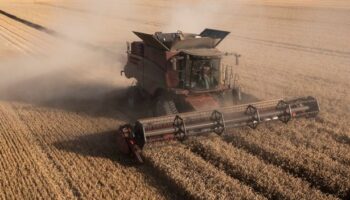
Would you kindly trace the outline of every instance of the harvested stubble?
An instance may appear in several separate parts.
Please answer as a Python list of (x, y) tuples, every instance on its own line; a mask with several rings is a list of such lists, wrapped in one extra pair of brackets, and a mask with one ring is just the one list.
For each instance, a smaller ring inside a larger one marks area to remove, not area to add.
[[(55, 109), (41, 108), (25, 105), (16, 105), (15, 107), (22, 121), (26, 124), (28, 124), (29, 132), (35, 139), (34, 145), (41, 149), (49, 161), (42, 166), (51, 166), (55, 169), (53, 173), (59, 176), (67, 189), (74, 193), (74, 197), (92, 199), (115, 199), (120, 197), (137, 198), (141, 195), (145, 198), (152, 199), (163, 199), (167, 197), (171, 198), (171, 194), (162, 193), (162, 187), (154, 187), (156, 182), (153, 178), (142, 173), (136, 168), (130, 168), (118, 162), (119, 159), (110, 136), (102, 133), (100, 124), (107, 121), (97, 118), (97, 119), (86, 116), (80, 116), (75, 113), (65, 112)], [(92, 134), (90, 134), (96, 132), (100, 134)]]
[(1, 148), (0, 153), (0, 176), (1, 174), (0, 184), (1, 188), (0, 193), (10, 199), (40, 199), (59, 198), (64, 196), (70, 199), (74, 199), (74, 196), (72, 192), (57, 173), (56, 169), (51, 165), (49, 164), (49, 160), (41, 149), (35, 145), (35, 138), (32, 137), (31, 133), (23, 123), (16, 112), (12, 108), (11, 104), (0, 102), (0, 128), (1, 132), (0, 137), (0, 144)]
[(214, 137), (210, 139), (192, 140), (190, 143), (191, 150), (198, 154), (211, 163), (231, 176), (249, 185), (269, 199), (336, 199), (336, 198), (322, 193), (318, 190), (311, 188), (309, 183), (299, 178), (294, 177), (274, 165), (268, 164), (256, 157), (223, 141), (219, 138)]
[(267, 161), (284, 169), (289, 172), (310, 182), (313, 186), (318, 188), (322, 191), (328, 193), (333, 194), (341, 198), (348, 197), (350, 185), (350, 169), (326, 156), (326, 155), (301, 146), (297, 147), (287, 140), (281, 137), (276, 136), (270, 133), (267, 129), (259, 128), (258, 131), (254, 131), (254, 133), (245, 130), (235, 132), (229, 140), (234, 146), (245, 149), (249, 152), (258, 156)]
[(193, 153), (182, 145), (178, 145), (176, 146), (166, 146), (154, 149), (149, 149), (144, 152), (149, 163), (163, 175), (170, 178), (178, 188), (178, 189), (184, 193), (183, 195), (191, 199), (265, 199), (265, 198), (257, 194), (249, 187), (243, 184), (237, 180), (233, 179), (223, 172), (215, 168), (215, 167)]
[[(347, 154), (340, 155), (350, 145), (349, 112), (349, 41), (348, 13), (349, 8), (348, 2), (331, 0), (309, 3), (288, 3), (278, 0), (262, 6), (244, 6), (232, 13), (232, 9), (220, 10), (217, 17), (224, 15), (238, 23), (223, 23), (223, 29), (234, 30), (233, 37), (228, 37), (223, 45), (232, 46), (245, 57), (241, 60), (242, 67), (236, 66), (242, 86), (248, 92), (262, 98), (278, 97), (286, 90), (290, 90), (286, 95), (310, 94), (316, 96), (320, 101), (322, 119), (317, 119), (316, 123), (299, 127), (283, 136), (278, 133), (289, 129), (274, 129), (264, 134), (275, 134), (271, 144), (268, 139), (236, 137), (241, 141), (233, 143), (262, 158), (276, 166), (308, 181), (314, 186), (321, 185), (324, 191), (344, 191), (339, 195), (346, 199), (345, 190), (350, 187), (344, 180), (350, 181), (342, 166), (337, 170), (329, 170), (331, 165), (335, 164), (333, 169), (338, 169), (339, 162), (347, 164)], [(150, 174), (139, 171), (132, 167), (126, 167), (114, 160), (119, 155), (115, 153), (113, 144), (97, 138), (95, 133), (103, 132), (106, 128), (116, 128), (118, 124), (90, 118), (65, 111), (54, 111), (26, 109), (18, 108), (21, 118), (6, 103), (0, 102), (4, 111), (0, 115), (0, 199), (53, 198), (64, 198), (71, 199), (80, 194), (86, 198), (120, 199), (131, 198), (162, 198), (164, 194), (159, 194), (160, 185), (143, 180), (149, 178)], [(145, 12), (144, 8), (151, 10), (158, 8), (170, 14), (173, 10), (173, 6), (167, 2), (155, 1), (142, 6), (138, 15), (109, 18), (107, 13), (102, 19), (109, 24), (113, 34), (100, 34), (114, 39), (99, 38), (115, 48), (115, 35), (119, 35), (116, 42), (123, 44), (132, 25), (141, 29), (160, 29), (166, 22)], [(4, 9), (23, 18), (54, 29), (59, 27), (50, 20), (59, 14), (72, 21), (77, 17), (82, 20), (81, 25), (88, 24), (88, 17), (80, 12), (39, 4), (21, 3)], [(206, 180), (208, 169), (195, 173), (194, 179), (191, 174), (183, 175), (184, 163), (189, 160), (179, 158), (173, 169), (170, 163), (151, 162), (151, 166), (168, 171), (169, 179), (177, 182), (179, 188), (189, 186), (204, 185), (210, 188), (210, 183)], [(23, 30), (27, 30), (32, 34), (25, 34), (18, 29), (14, 31), (32, 42), (29, 43), (0, 27), (0, 37), (4, 37), (24, 53), (35, 54), (37, 43), (44, 43), (45, 34), (33, 34), (28, 27)], [(214, 150), (220, 150), (218, 155), (203, 151), (208, 155), (203, 166), (208, 167), (207, 160), (219, 168), (215, 163), (223, 164), (222, 168), (225, 173), (233, 176), (225, 166), (233, 165), (236, 161), (221, 158), (225, 153), (234, 159), (241, 153), (235, 148), (236, 156), (224, 146)], [(261, 168), (253, 172), (239, 171), (236, 173), (259, 174), (266, 171), (262, 164)], [(160, 156), (174, 157), (172, 149)], [(264, 177), (256, 177), (252, 175), (251, 180), (265, 180)], [(275, 185), (267, 185), (264, 190), (273, 190)], [(71, 3), (59, 2), (69, 9)], [(192, 163), (203, 164), (197, 157)], [(328, 141), (329, 135), (336, 143)], [(338, 186), (330, 183), (339, 181)], [(311, 138), (312, 134), (321, 138)], [(161, 158), (167, 162), (171, 158)], [(281, 176), (291, 175), (282, 172)], [(77, 9), (82, 7), (78, 1)], [(52, 5), (59, 3), (53, 0)], [(276, 188), (276, 194), (281, 191)], [(185, 187), (184, 192), (190, 191)], [(18, 23), (11, 23), (17, 27)], [(295, 138), (290, 134), (297, 134)], [(193, 158), (193, 154), (186, 157)], [(169, 172), (175, 170), (177, 174)]]

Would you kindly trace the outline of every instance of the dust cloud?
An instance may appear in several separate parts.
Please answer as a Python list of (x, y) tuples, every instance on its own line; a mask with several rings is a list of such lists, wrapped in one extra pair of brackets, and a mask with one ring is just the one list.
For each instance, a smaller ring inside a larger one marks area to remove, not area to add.
[(217, 25), (216, 20), (215, 13), (216, 13), (223, 9), (223, 4), (217, 2), (201, 1), (190, 1), (186, 4), (182, 4), (177, 2), (172, 2), (172, 8), (170, 14), (168, 23), (165, 25), (164, 30), (169, 32), (179, 30), (186, 32), (200, 33), (204, 28), (213, 27)]
[[(90, 0), (79, 3), (73, 1), (60, 4), (59, 1), (37, 1), (34, 6), (40, 8), (42, 13), (48, 13), (50, 20), (41, 25), (50, 28), (65, 37), (54, 37), (41, 32), (39, 37), (53, 37), (50, 49), (42, 48), (44, 55), (37, 55), (33, 57), (23, 56), (13, 56), (0, 60), (0, 98), (29, 101), (48, 101), (63, 98), (99, 98), (103, 95), (112, 91), (125, 88), (131, 84), (132, 81), (120, 76), (120, 72), (126, 60), (126, 41), (138, 40), (130, 31), (134, 30), (152, 33), (156, 31), (171, 32), (179, 30), (198, 33), (205, 28), (221, 28), (225, 20), (221, 14), (225, 8), (226, 2), (191, 1), (185, 2), (158, 2), (159, 7), (151, 8), (145, 2), (137, 0), (131, 1), (96, 1)], [(31, 17), (17, 11), (17, 15), (31, 21)], [(34, 47), (40, 48), (35, 41), (30, 41)], [(38, 31), (33, 30), (36, 34)]]
[[(84, 1), (84, 4), (68, 6), (65, 8), (55, 7), (55, 4), (38, 4), (34, 6), (40, 8), (53, 17), (48, 21), (41, 25), (53, 30), (60, 35), (59, 37), (50, 35), (33, 29), (32, 31), (39, 39), (40, 43), (35, 40), (29, 40), (28, 47), (34, 47), (41, 50), (39, 54), (30, 54), (30, 56), (17, 53), (11, 56), (1, 57), (0, 62), (0, 98), (22, 101), (38, 102), (69, 98), (99, 98), (105, 94), (128, 86), (131, 82), (125, 78), (119, 75), (125, 61), (124, 57), (126, 44), (113, 41), (109, 44), (104, 43), (109, 33), (107, 31), (112, 22), (105, 23), (103, 14), (110, 12), (117, 7), (109, 6), (118, 4), (118, 1), (111, 4), (94, 1)], [(31, 22), (31, 16), (23, 14), (20, 12), (13, 11), (15, 15)], [(50, 43), (44, 47), (39, 45), (45, 41), (47, 41), (49, 37)], [(78, 9), (85, 12), (84, 14), (73, 9)], [(27, 26), (22, 23), (17, 26)], [(113, 35), (117, 39), (119, 35)]]
[(163, 23), (165, 24), (162, 28), (162, 30), (167, 31), (173, 31), (180, 30), (184, 32), (188, 32), (199, 33), (206, 28), (211, 28), (224, 29), (226, 24), (230, 22), (229, 17), (225, 14), (228, 12), (234, 12), (240, 8), (240, 1), (235, 0), (235, 5), (236, 6), (232, 7), (232, 1), (224, 0), (220, 1), (216, 1), (194, 0), (195, 1), (177, 2), (171, 1), (170, 4), (171, 10), (165, 11), (164, 16), (168, 20)]

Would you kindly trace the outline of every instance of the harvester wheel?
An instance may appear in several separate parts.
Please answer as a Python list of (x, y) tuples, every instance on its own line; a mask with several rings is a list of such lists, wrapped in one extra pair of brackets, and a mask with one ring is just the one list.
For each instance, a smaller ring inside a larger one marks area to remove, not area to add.
[(155, 102), (154, 109), (154, 116), (162, 116), (166, 115), (177, 114), (178, 112), (178, 111), (175, 104), (172, 100), (168, 100), (163, 97), (159, 97)]
[(144, 163), (143, 159), (141, 153), (142, 155), (142, 150), (136, 145), (133, 150), (133, 153), (136, 158), (139, 164), (140, 162), (140, 164)]
[(172, 101), (168, 101), (168, 108), (170, 113), (173, 114), (177, 114), (178, 112), (178, 111), (174, 102)]
[(226, 92), (222, 93), (221, 100), (223, 105), (225, 106), (229, 106), (236, 105), (241, 103), (243, 99), (242, 100), (242, 96), (240, 88), (235, 88), (229, 91), (224, 91)]
[(128, 105), (130, 108), (134, 108), (142, 102), (146, 101), (147, 100), (147, 96), (145, 96), (143, 91), (140, 87), (136, 86), (133, 86), (129, 88), (127, 92), (127, 101)]
[(243, 100), (242, 99), (241, 88), (239, 87), (235, 87), (237, 88), (232, 89), (232, 94), (234, 102), (237, 103)]

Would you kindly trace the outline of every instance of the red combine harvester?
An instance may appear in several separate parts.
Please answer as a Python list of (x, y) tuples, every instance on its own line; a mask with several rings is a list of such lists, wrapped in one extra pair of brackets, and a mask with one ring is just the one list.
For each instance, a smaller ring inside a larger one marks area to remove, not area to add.
[(260, 123), (278, 120), (286, 123), (293, 118), (308, 117), (315, 117), (319, 111), (318, 101), (312, 96), (255, 102), (254, 103), (249, 95), (243, 94), (238, 83), (238, 76), (233, 73), (233, 67), (222, 63), (224, 57), (234, 56), (237, 64), (240, 55), (236, 53), (221, 52), (216, 47), (230, 32), (211, 29), (206, 29), (199, 34), (183, 33), (179, 31), (175, 33), (165, 33), (157, 32), (153, 34), (134, 32), (142, 41), (138, 41), (128, 44), (128, 60), (122, 72), (128, 78), (136, 78), (136, 84), (128, 89), (127, 95), (130, 108), (142, 104), (151, 109), (154, 117), (139, 120), (132, 125), (127, 124), (120, 127), (117, 135), (118, 147), (122, 153), (134, 155), (139, 162), (143, 162), (141, 152), (145, 145), (149, 143), (167, 140), (183, 140), (188, 137), (201, 135), (214, 132), (220, 135), (229, 129), (245, 126), (256, 128)]

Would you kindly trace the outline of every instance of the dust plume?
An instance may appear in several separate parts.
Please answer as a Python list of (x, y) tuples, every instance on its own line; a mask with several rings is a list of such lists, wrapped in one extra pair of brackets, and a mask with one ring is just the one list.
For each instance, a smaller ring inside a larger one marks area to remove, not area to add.
[(165, 13), (165, 17), (168, 17), (163, 28), (165, 32), (166, 31), (172, 32), (173, 31), (180, 30), (186, 32), (200, 33), (203, 29), (208, 28), (216, 28), (221, 29), (227, 19), (223, 14), (227, 9), (234, 10), (238, 8), (229, 8), (224, 5), (229, 5), (227, 0), (219, 1), (221, 2), (213, 1), (196, 0), (194, 1), (189, 1), (185, 3), (177, 2), (171, 2), (171, 9), (169, 13)]
[[(104, 94), (119, 88), (124, 88), (131, 84), (130, 80), (120, 76), (120, 72), (126, 60), (125, 52), (126, 48), (125, 42), (138, 39), (130, 33), (134, 30), (152, 33), (156, 31), (172, 32), (178, 30), (186, 32), (199, 32), (206, 28), (222, 28), (226, 20), (221, 13), (238, 8), (225, 8), (225, 2), (192, 1), (186, 2), (157, 2), (160, 6), (153, 9), (141, 1), (115, 1), (107, 0), (102, 2), (89, 0), (82, 4), (74, 3), (74, 1), (61, 3), (57, 1), (38, 1), (33, 5), (39, 9), (33, 12), (33, 16), (24, 14), (19, 11), (12, 13), (30, 21), (36, 19), (35, 12), (45, 13), (50, 17), (40, 25), (50, 28), (64, 37), (53, 37), (41, 32), (38, 37), (50, 38), (49, 49), (41, 47), (37, 41), (29, 41), (30, 44), (45, 53), (34, 57), (20, 56), (14, 56), (0, 60), (0, 98), (6, 98), (29, 101), (44, 101), (68, 97), (81, 98), (98, 98)], [(161, 24), (151, 23), (160, 19)], [(32, 30), (36, 34), (38, 30)]]
[[(125, 43), (116, 42), (118, 35), (113, 34), (109, 29), (117, 27), (117, 22), (114, 24), (113, 20), (107, 20), (109, 13), (116, 9), (117, 2), (102, 3), (95, 1), (85, 1), (83, 5), (65, 4), (66, 7), (62, 7), (58, 4), (42, 4), (39, 2), (34, 6), (43, 10), (47, 9), (46, 13), (51, 16), (50, 20), (41, 25), (49, 28), (65, 37), (54, 37), (34, 29), (30, 30), (33, 34), (37, 34), (39, 39), (28, 40), (28, 46), (40, 50), (40, 53), (31, 53), (30, 56), (17, 54), (0, 59), (0, 98), (5, 99), (40, 102), (63, 98), (98, 98), (102, 95), (117, 89), (123, 88), (129, 85), (130, 81), (119, 75), (125, 61)], [(16, 15), (29, 21), (33, 20), (32, 15), (21, 14), (21, 12), (12, 11)], [(129, 10), (133, 8), (128, 5), (124, 5), (124, 10)], [(111, 35), (116, 38), (111, 41), (110, 36)], [(41, 46), (39, 45), (49, 40), (45, 45)], [(21, 24), (16, 25), (24, 27), (27, 25)]]

